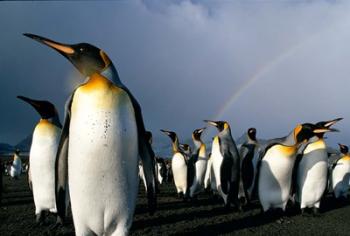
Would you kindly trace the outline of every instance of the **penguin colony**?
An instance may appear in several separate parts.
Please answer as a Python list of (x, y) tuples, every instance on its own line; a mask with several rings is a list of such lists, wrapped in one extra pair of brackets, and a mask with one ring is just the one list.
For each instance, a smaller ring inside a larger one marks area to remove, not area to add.
[[(44, 221), (44, 212), (52, 212), (57, 218), (56, 228), (65, 223), (68, 207), (71, 207), (76, 235), (127, 235), (131, 226), (135, 209), (140, 179), (146, 189), (149, 213), (153, 214), (156, 208), (156, 193), (160, 191), (158, 185), (170, 180), (171, 174), (179, 198), (185, 201), (194, 201), (201, 192), (208, 191), (222, 199), (223, 206), (230, 210), (231, 206), (240, 211), (250, 205), (252, 201), (259, 201), (263, 212), (267, 214), (278, 211), (284, 212), (290, 199), (300, 206), (303, 215), (310, 208), (314, 214), (319, 214), (322, 198), (325, 193), (332, 189), (335, 198), (347, 198), (350, 186), (350, 155), (347, 145), (339, 144), (341, 155), (329, 166), (327, 147), (324, 136), (328, 132), (337, 132), (332, 126), (343, 118), (313, 123), (297, 124), (285, 137), (261, 141), (256, 136), (256, 128), (248, 128), (245, 141), (236, 144), (232, 136), (230, 124), (225, 121), (204, 120), (206, 124), (217, 128), (217, 134), (212, 140), (210, 151), (200, 137), (206, 128), (195, 129), (192, 133), (193, 149), (190, 144), (181, 143), (175, 131), (161, 129), (163, 133), (170, 138), (172, 150), (171, 166), (162, 158), (156, 157), (152, 149), (152, 134), (145, 129), (140, 105), (130, 91), (122, 82), (115, 67), (104, 51), (88, 43), (70, 44), (60, 43), (37, 35), (26, 33), (24, 35), (53, 49), (70, 61), (73, 65), (86, 79), (73, 91), (67, 100), (63, 124), (61, 124), (57, 110), (51, 102), (21, 96), (17, 98), (32, 106), (41, 116), (34, 129), (29, 159), (28, 180), (34, 199), (36, 220), (39, 225)], [(22, 162), (16, 150), (9, 174), (15, 179), (22, 173)], [(0, 187), (0, 198), (2, 191), (2, 177)]]

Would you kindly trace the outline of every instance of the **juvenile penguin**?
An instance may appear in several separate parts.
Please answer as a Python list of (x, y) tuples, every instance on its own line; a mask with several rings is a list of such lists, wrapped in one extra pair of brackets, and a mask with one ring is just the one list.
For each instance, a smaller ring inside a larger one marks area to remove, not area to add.
[(62, 126), (59, 120), (58, 112), (53, 104), (47, 101), (34, 100), (23, 96), (18, 96), (18, 98), (30, 104), (39, 114), (41, 118), (35, 127), (33, 134), (29, 157), (30, 167), (30, 183), (34, 199), (36, 220), (39, 224), (43, 219), (44, 211), (49, 211), (57, 214), (55, 194), (55, 165), (56, 157)]
[(311, 138), (298, 156), (294, 168), (296, 171), (296, 201), (300, 203), (300, 208), (303, 214), (306, 208), (313, 208), (314, 214), (318, 214), (320, 206), (321, 199), (326, 189), (328, 178), (328, 161), (327, 146), (324, 139), (325, 132), (336, 131), (335, 129), (331, 129), (330, 127), (343, 118), (339, 118), (334, 120), (319, 122), (316, 124), (318, 130), (315, 136)]
[(195, 170), (195, 174), (194, 178), (193, 183), (190, 188), (190, 197), (192, 198), (199, 193), (204, 189), (204, 180), (206, 172), (207, 165), (208, 159), (206, 152), (206, 145), (202, 142), (201, 137), (201, 135), (205, 128), (204, 128), (193, 130), (192, 137), (194, 144), (194, 151), (193, 151), (191, 159), (193, 159), (194, 163)]
[(138, 163), (140, 155), (144, 169), (147, 182), (147, 192), (150, 213), (155, 211), (155, 196), (154, 157), (149, 143), (145, 138), (145, 129), (140, 106), (127, 87), (123, 85), (113, 64), (104, 51), (88, 43), (70, 44), (64, 44), (39, 36), (31, 34), (23, 34), (26, 36), (52, 48), (69, 60), (83, 75), (87, 77), (85, 82), (76, 88), (68, 100), (66, 107), (65, 119), (58, 149), (56, 163), (56, 197), (58, 214), (61, 219), (65, 217), (67, 183), (69, 183), (69, 190), (75, 231), (76, 235), (127, 235), (131, 225), (136, 203), (139, 182), (138, 173)]
[(284, 212), (289, 198), (292, 180), (292, 175), (294, 163), (296, 159), (297, 150), (303, 142), (314, 136), (317, 132), (315, 125), (306, 123), (301, 125), (297, 125), (288, 136), (281, 138), (269, 140), (260, 155), (260, 161), (258, 167), (258, 178), (257, 182), (259, 199), (264, 212), (274, 209), (282, 209)]
[(254, 189), (257, 170), (257, 166), (259, 158), (259, 144), (256, 137), (256, 128), (248, 128), (246, 136), (246, 141), (240, 146), (239, 151), (241, 159), (241, 171), (240, 192), (239, 194), (241, 198), (243, 198), (245, 203), (249, 204), (253, 197), (253, 191)]
[(17, 149), (14, 154), (13, 159), (12, 165), (10, 167), (10, 176), (15, 179), (19, 179), (18, 178), (22, 172), (22, 162), (20, 156), (19, 157), (20, 151)]
[(340, 148), (340, 152), (341, 152), (339, 157), (334, 163), (332, 166), (331, 181), (334, 194), (335, 198), (347, 198), (350, 187), (350, 156), (348, 146), (342, 144), (338, 144)]
[(219, 194), (223, 199), (226, 207), (229, 207), (231, 203), (234, 203), (237, 208), (240, 209), (240, 204), (238, 200), (238, 195), (240, 176), (240, 159), (238, 151), (235, 143), (231, 135), (231, 130), (228, 122), (224, 121), (214, 121), (204, 120), (209, 124), (215, 126), (219, 132), (217, 136), (215, 136), (212, 145), (212, 150), (211, 155), (213, 172), (215, 176), (216, 183), (216, 187)]
[(174, 182), (179, 196), (184, 196), (186, 195), (188, 186), (187, 185), (187, 161), (184, 153), (182, 153), (179, 147), (179, 141), (177, 136), (175, 132), (164, 130), (160, 130), (164, 133), (168, 136), (169, 136), (172, 142), (172, 148), (173, 154), (171, 164), (171, 166)]

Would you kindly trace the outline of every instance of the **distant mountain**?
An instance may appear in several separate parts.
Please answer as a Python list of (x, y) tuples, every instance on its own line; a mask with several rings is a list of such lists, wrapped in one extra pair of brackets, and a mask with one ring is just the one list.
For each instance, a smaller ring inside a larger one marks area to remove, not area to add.
[(13, 152), (14, 149), (16, 149), (12, 146), (6, 143), (0, 143), (0, 154), (7, 154), (11, 152)]
[(14, 148), (17, 149), (21, 150), (21, 152), (29, 152), (32, 141), (32, 135), (28, 135), (28, 136), (17, 144), (16, 144)]

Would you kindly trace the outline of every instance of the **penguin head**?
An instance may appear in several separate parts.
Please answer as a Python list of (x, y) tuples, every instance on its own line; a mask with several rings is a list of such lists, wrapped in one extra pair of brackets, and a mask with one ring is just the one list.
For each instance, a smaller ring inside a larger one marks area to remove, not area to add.
[(53, 40), (36, 35), (28, 33), (24, 33), (23, 35), (35, 40), (52, 48), (58, 52), (66, 58), (85, 76), (89, 76), (95, 73), (100, 73), (106, 69), (111, 63), (110, 59), (104, 51), (92, 45), (87, 43), (71, 44), (65, 44), (53, 41)]
[(205, 129), (205, 127), (203, 128), (197, 129), (193, 131), (192, 136), (194, 140), (200, 141), (201, 135)]
[(187, 144), (180, 144), (179, 146), (183, 152), (188, 153), (192, 152), (191, 151), (191, 147)]
[[(343, 119), (344, 118), (337, 118), (332, 120), (326, 121), (321, 121), (315, 124), (320, 128), (324, 128), (329, 129), (331, 130), (329, 131), (338, 132), (338, 130), (333, 128), (333, 129), (330, 127), (339, 121)], [(324, 134), (325, 133), (318, 133), (317, 135), (319, 138), (323, 138)]]
[(254, 128), (249, 128), (247, 132), (248, 136), (251, 140), (256, 141), (256, 129)]
[(330, 132), (335, 131), (334, 129), (320, 126), (313, 124), (309, 123), (305, 123), (300, 125), (300, 124), (295, 127), (294, 131), (294, 135), (296, 143), (301, 143), (308, 140), (314, 136), (319, 134), (323, 134), (327, 132)]
[(58, 113), (54, 105), (51, 103), (47, 101), (36, 100), (32, 99), (22, 96), (18, 96), (16, 97), (30, 104), (40, 115), (42, 119), (48, 119), (56, 117), (58, 117)]
[(151, 145), (153, 141), (152, 135), (152, 132), (148, 131), (146, 131), (145, 134), (146, 139)]
[(20, 154), (20, 150), (18, 149), (16, 149), (15, 152), (15, 154), (19, 155)]
[(218, 121), (204, 120), (204, 122), (205, 122), (216, 127), (218, 130), (220, 132), (227, 129), (230, 129), (230, 127), (228, 123), (229, 122), (223, 121)]
[(347, 154), (349, 150), (348, 147), (348, 146), (338, 143), (338, 144), (340, 148), (340, 152), (343, 154)]
[(174, 143), (177, 138), (177, 136), (175, 132), (161, 129), (160, 131), (164, 133), (171, 138), (171, 139)]

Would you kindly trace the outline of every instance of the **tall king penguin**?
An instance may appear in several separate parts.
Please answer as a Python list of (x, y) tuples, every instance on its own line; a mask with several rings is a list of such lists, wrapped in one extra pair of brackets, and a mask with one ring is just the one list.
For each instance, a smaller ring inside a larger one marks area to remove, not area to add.
[(74, 224), (76, 235), (127, 235), (132, 222), (138, 190), (138, 158), (141, 157), (147, 183), (147, 191), (149, 208), (152, 213), (155, 207), (155, 190), (154, 159), (149, 142), (146, 139), (145, 129), (140, 106), (129, 90), (120, 81), (117, 71), (106, 53), (102, 50), (88, 43), (64, 44), (39, 36), (31, 34), (23, 34), (26, 36), (52, 48), (69, 60), (83, 75), (87, 77), (86, 81), (75, 89), (66, 105), (65, 119), (58, 149), (56, 165), (56, 195), (58, 215), (63, 218), (65, 214), (66, 194), (68, 183)]
[(175, 132), (164, 130), (160, 130), (164, 133), (168, 136), (169, 136), (172, 141), (172, 148), (173, 154), (171, 162), (171, 167), (173, 175), (174, 182), (177, 190), (177, 194), (180, 196), (178, 197), (185, 196), (187, 193), (188, 186), (187, 181), (187, 171), (188, 173), (187, 166), (187, 162), (186, 155), (180, 150), (179, 145), (179, 141), (177, 136)]
[(231, 130), (229, 124), (225, 121), (214, 121), (204, 120), (209, 124), (215, 126), (219, 132), (217, 136), (215, 136), (212, 145), (212, 150), (211, 155), (213, 172), (215, 176), (217, 190), (220, 195), (223, 199), (226, 207), (230, 207), (230, 203), (234, 203), (237, 208), (241, 209), (238, 199), (238, 195), (240, 176), (240, 157), (235, 143), (231, 135)]
[(328, 180), (328, 159), (327, 146), (324, 139), (325, 132), (336, 131), (335, 129), (330, 129), (331, 126), (343, 118), (339, 118), (334, 120), (319, 122), (316, 124), (318, 130), (315, 136), (311, 138), (298, 156), (294, 168), (296, 172), (296, 180), (292, 181), (296, 183), (296, 201), (299, 202), (302, 213), (304, 213), (306, 208), (313, 208), (314, 215), (319, 213), (319, 211), (321, 198), (325, 192)]
[(318, 131), (315, 125), (306, 123), (301, 125), (297, 125), (291, 133), (287, 136), (282, 138), (274, 139), (268, 141), (265, 148), (262, 150), (258, 167), (258, 178), (257, 182), (259, 199), (264, 212), (275, 209), (280, 209), (285, 210), (290, 193), (292, 178), (293, 167), (295, 162), (298, 149), (303, 142), (306, 141), (315, 135)]
[(36, 222), (39, 223), (43, 220), (44, 211), (49, 211), (53, 213), (57, 213), (55, 195), (55, 165), (56, 157), (62, 126), (59, 120), (58, 112), (53, 104), (47, 101), (34, 100), (23, 96), (18, 96), (18, 98), (28, 103), (38, 112), (41, 117), (34, 130), (32, 140), (29, 157), (30, 169), (30, 177), (35, 207)]

